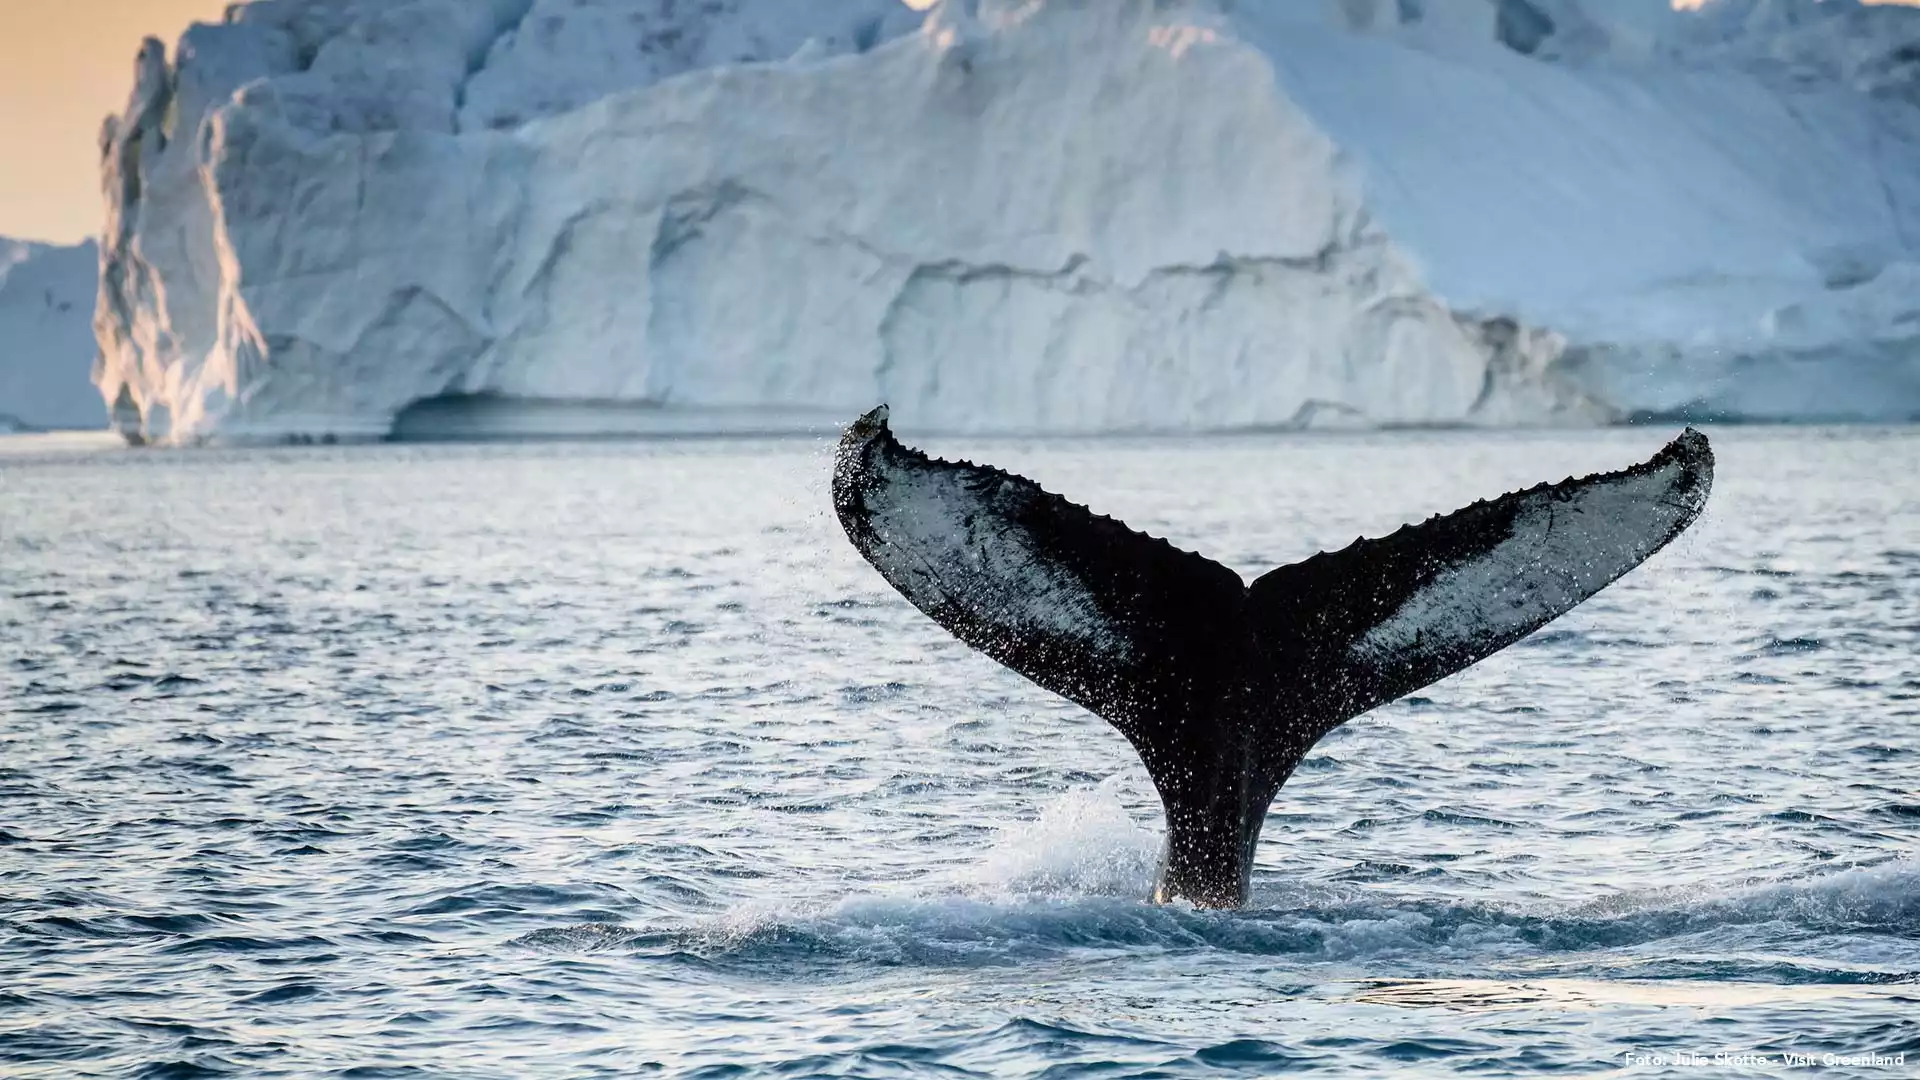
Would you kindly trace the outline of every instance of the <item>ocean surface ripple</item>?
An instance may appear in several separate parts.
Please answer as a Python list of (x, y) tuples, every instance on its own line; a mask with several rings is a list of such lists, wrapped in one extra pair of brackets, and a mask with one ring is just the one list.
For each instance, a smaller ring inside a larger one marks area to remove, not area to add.
[[(1920, 429), (1715, 429), (1720, 479), (1707, 516), (1672, 547), (1582, 608), (1476, 668), (1352, 722), (1321, 743), (1274, 803), (1245, 912), (1145, 905), (1162, 823), (1143, 769), (1118, 733), (959, 645), (896, 597), (847, 545), (827, 509), (830, 439), (107, 452), (0, 438), (0, 1054), (6, 1076), (1120, 1077), (1611, 1073), (1635, 1054), (1908, 1055), (1865, 1076), (1920, 1070)], [(930, 441), (937, 453), (990, 460), (1249, 574), (1510, 489), (1643, 459), (1672, 431), (1256, 435), (1189, 440)], [(1634, 1075), (1702, 1075), (1684, 1063), (1633, 1065)], [(1711, 1075), (1774, 1075), (1769, 1067), (1733, 1064)]]

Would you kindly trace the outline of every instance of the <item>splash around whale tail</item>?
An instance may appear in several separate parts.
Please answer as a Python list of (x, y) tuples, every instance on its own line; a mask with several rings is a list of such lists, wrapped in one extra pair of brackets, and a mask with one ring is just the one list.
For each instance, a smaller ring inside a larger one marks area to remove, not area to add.
[(838, 450), (832, 489), (837, 515), (856, 549), (911, 603), (965, 643), (1110, 722), (1139, 752), (1167, 810), (1168, 844), (1155, 897), (1218, 907), (1243, 904), (1261, 824), (1273, 796), (1316, 741), (1348, 719), (1469, 666), (1566, 612), (1659, 550), (1698, 518), (1711, 489), (1713, 458), (1706, 436), (1690, 428), (1648, 461), (1620, 471), (1539, 485), (1273, 570), (1247, 585), (1234, 571), (1047, 492), (1030, 480), (987, 466), (934, 459), (895, 440), (883, 405), (848, 426)]

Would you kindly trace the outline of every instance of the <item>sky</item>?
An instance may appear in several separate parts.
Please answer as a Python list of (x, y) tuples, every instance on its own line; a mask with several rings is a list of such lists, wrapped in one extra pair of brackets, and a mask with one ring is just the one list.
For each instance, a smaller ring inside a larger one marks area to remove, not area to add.
[(171, 45), (191, 21), (219, 21), (230, 0), (0, 0), (0, 236), (71, 243), (98, 232), (103, 213), (99, 186), (97, 138), (103, 118), (121, 109), (131, 88), (134, 57), (144, 36), (155, 35)]
[[(230, 0), (0, 0), (0, 149), (0, 237), (73, 243), (97, 232), (103, 213), (99, 190), (97, 137), (103, 117), (120, 110), (131, 87), (133, 60), (143, 36), (155, 35), (172, 46), (190, 21), (219, 21)], [(1678, 6), (1693, 6), (1699, 0), (1677, 0)]]

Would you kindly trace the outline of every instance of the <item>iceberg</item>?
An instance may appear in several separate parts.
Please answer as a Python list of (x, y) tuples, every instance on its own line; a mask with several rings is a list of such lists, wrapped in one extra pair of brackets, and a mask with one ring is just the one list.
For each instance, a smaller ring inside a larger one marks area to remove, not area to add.
[(0, 238), (0, 432), (59, 429), (105, 428), (108, 416), (91, 381), (96, 351), (91, 323), (99, 262), (98, 247), (91, 241), (71, 246), (56, 246)]
[(101, 133), (107, 204), (98, 313), (100, 391), (129, 439), (174, 442), (657, 431), (804, 431), (890, 401), (908, 428), (962, 432), (1202, 431), (1266, 426), (1607, 423), (1644, 416), (1889, 420), (1920, 417), (1920, 12), (1830, 0), (1720, 0), (1686, 13), (1652, 0), (1312, 0), (1267, 4), (1206, 0), (718, 0), (678, 5), (642, 0), (258, 0), (184, 34), (171, 60), (156, 40), (142, 48), (128, 105)]

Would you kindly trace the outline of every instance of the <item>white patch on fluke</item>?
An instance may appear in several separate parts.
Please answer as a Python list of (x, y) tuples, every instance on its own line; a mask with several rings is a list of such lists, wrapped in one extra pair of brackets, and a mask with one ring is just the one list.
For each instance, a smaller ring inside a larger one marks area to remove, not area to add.
[(882, 460), (874, 467), (885, 476), (866, 496), (868, 522), (882, 541), (868, 556), (883, 575), (916, 605), (931, 614), (944, 606), (957, 608), (1013, 638), (1031, 635), (1071, 642), (1083, 652), (1115, 660), (1129, 659), (1133, 648), (1126, 635), (1115, 632), (1092, 587), (1072, 571), (1050, 561), (1035, 548), (1032, 537), (992, 506), (996, 484), (1020, 484), (1012, 477), (998, 477), (976, 490), (977, 474), (960, 468), (892, 468)]
[(1678, 524), (1697, 510), (1696, 502), (1671, 497), (1688, 466), (1679, 459), (1649, 473), (1611, 478), (1575, 490), (1570, 497), (1560, 498), (1548, 490), (1525, 496), (1508, 537), (1485, 555), (1440, 574), (1352, 645), (1352, 653), (1376, 661), (1405, 660), (1469, 642), (1508, 641), (1564, 613), (1643, 561), (1673, 535)]

